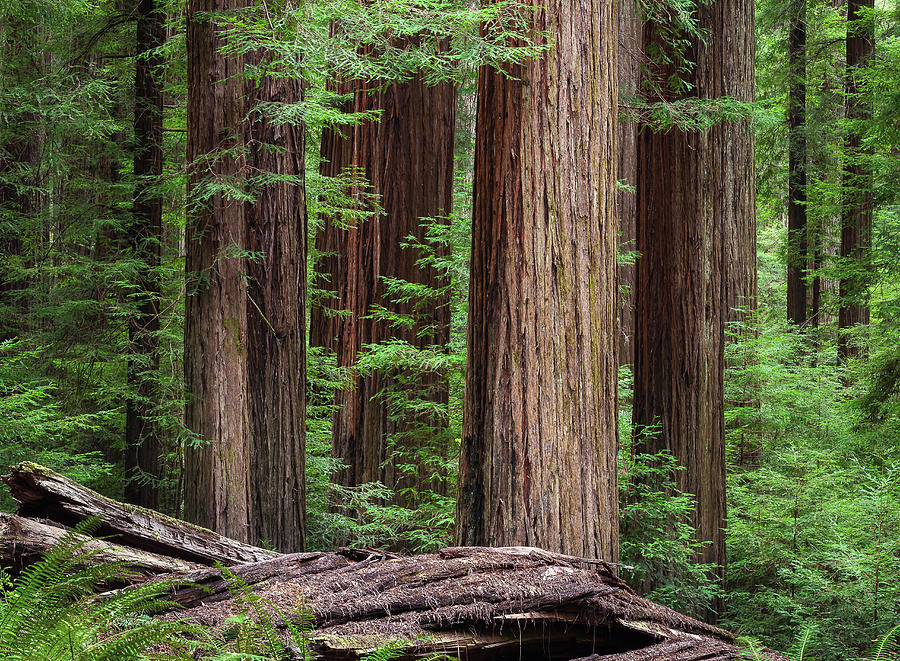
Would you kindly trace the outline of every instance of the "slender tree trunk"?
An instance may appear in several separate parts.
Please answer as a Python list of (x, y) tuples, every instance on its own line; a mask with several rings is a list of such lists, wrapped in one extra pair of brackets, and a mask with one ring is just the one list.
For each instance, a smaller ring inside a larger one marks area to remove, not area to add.
[[(327, 254), (318, 267), (323, 286), (335, 291), (335, 298), (326, 306), (314, 307), (311, 316), (310, 343), (336, 351), (338, 366), (352, 367), (364, 346), (391, 338), (405, 339), (416, 346), (445, 345), (449, 338), (449, 307), (445, 304), (436, 304), (427, 323), (437, 330), (426, 336), (419, 336), (416, 329), (401, 331), (368, 317), (377, 303), (396, 313), (410, 313), (411, 306), (388, 301), (382, 277), (394, 277), (436, 288), (444, 284), (433, 270), (416, 266), (416, 251), (399, 246), (409, 235), (424, 239), (421, 217), (446, 217), (451, 211), (456, 93), (451, 85), (428, 86), (417, 79), (371, 92), (358, 82), (346, 84), (345, 91), (354, 92), (352, 111), (381, 110), (381, 121), (368, 121), (355, 126), (345, 138), (328, 129), (322, 138), (322, 173), (334, 177), (352, 167), (372, 188), (359, 194), (374, 194), (383, 210), (344, 229), (336, 218), (326, 218), (324, 230), (317, 236), (317, 251)], [(393, 420), (376, 395), (392, 381), (373, 374), (356, 378), (352, 388), (337, 392), (333, 432), (333, 452), (349, 466), (337, 479), (347, 486), (378, 480), (393, 488), (410, 486), (390, 464), (386, 436), (404, 433), (414, 421)], [(436, 401), (446, 403), (447, 393), (440, 376), (428, 376), (419, 384)], [(348, 311), (346, 316), (330, 315), (330, 309)]]
[[(248, 350), (251, 472), (250, 477), (254, 529), (252, 542), (264, 541), (287, 553), (302, 550), (305, 540), (305, 477), (306, 303), (306, 202), (304, 185), (284, 181), (264, 185), (254, 202), (246, 205), (250, 250), (262, 256), (248, 264), (250, 279), (247, 302)], [(247, 128), (248, 157), (255, 171), (293, 177), (304, 176), (305, 129), (301, 126), (275, 123), (263, 115), (254, 116)], [(248, 81), (248, 97), (255, 103), (299, 103), (302, 99), (301, 83), (298, 79), (266, 77), (257, 85)]]
[(249, 480), (249, 459), (251, 428), (248, 411), (250, 397), (247, 358), (248, 339), (246, 261), (242, 255), (247, 246), (247, 223), (244, 203), (217, 194), (208, 194), (210, 179), (229, 179), (240, 177), (242, 165), (236, 156), (222, 154), (223, 148), (233, 147), (241, 138), (241, 125), (245, 113), (242, 58), (227, 58), (218, 52), (222, 38), (207, 14), (237, 8), (238, 0), (189, 0), (187, 20), (188, 84), (187, 160), (190, 168), (188, 198), (190, 202), (186, 240), (186, 270), (189, 278), (185, 328), (185, 376), (190, 397), (186, 409), (186, 424), (198, 437), (202, 447), (185, 449), (185, 518), (239, 541), (250, 541), (253, 530)]
[(806, 109), (806, 0), (792, 0), (790, 7), (789, 60), (788, 138), (789, 148), (788, 198), (787, 311), (788, 320), (802, 326), (807, 320), (807, 290), (806, 286), (807, 236), (806, 188), (807, 180)]
[[(873, 21), (865, 16), (865, 10), (874, 8), (873, 0), (848, 0), (846, 55), (846, 114), (851, 123), (846, 140), (845, 152), (846, 166), (843, 174), (842, 197), (841, 256), (850, 272), (840, 280), (839, 330), (844, 331), (857, 325), (869, 323), (869, 310), (867, 298), (867, 272), (871, 242), (873, 210), (871, 150), (863, 146), (863, 124), (872, 117), (870, 103), (861, 84), (861, 71), (874, 53)], [(860, 352), (843, 331), (838, 338), (838, 353), (841, 361)]]
[[(721, 174), (723, 197), (717, 202), (724, 207), (725, 229), (725, 323), (745, 321), (757, 308), (758, 280), (757, 271), (756, 169), (754, 132), (749, 118), (743, 120), (723, 124), (715, 128), (724, 151), (724, 169)], [(730, 12), (716, 28), (720, 33), (714, 38), (727, 59), (721, 65), (725, 73), (718, 88), (711, 84), (716, 92), (749, 104), (755, 100), (755, 31), (753, 2), (749, 0), (729, 0), (728, 6), (720, 8), (723, 14)], [(704, 51), (704, 56), (713, 60), (722, 56), (712, 49)], [(730, 26), (728, 20), (735, 21)]]
[(615, 15), (613, 3), (606, 0), (553, 0), (534, 11), (534, 29), (548, 32), (554, 44), (542, 57), (511, 69), (512, 78), (487, 66), (480, 69), (476, 129), (475, 183), (467, 364), (456, 542), (463, 545), (528, 545), (576, 555), (615, 560), (618, 554), (617, 433), (617, 334), (615, 181), (617, 114)]
[[(694, 522), (699, 540), (707, 542), (700, 559), (718, 565), (718, 577), (724, 572), (726, 507), (725, 498), (724, 395), (724, 327), (734, 305), (755, 298), (755, 229), (753, 144), (748, 121), (718, 124), (703, 132), (641, 130), (638, 140), (638, 264), (635, 296), (636, 330), (633, 420), (636, 433), (651, 430), (644, 447), (650, 452), (668, 450), (685, 469), (676, 473), (676, 487), (697, 497)], [(699, 27), (707, 32), (705, 44), (695, 43), (692, 51), (696, 62), (690, 81), (695, 94), (702, 98), (734, 97), (746, 101), (753, 96), (753, 3), (749, 0), (719, 0), (699, 8)], [(653, 22), (644, 27), (645, 49), (661, 41)], [(666, 81), (673, 69), (665, 67), (654, 73)]]
[(126, 405), (126, 467), (130, 478), (125, 487), (125, 500), (143, 506), (158, 510), (159, 502), (158, 482), (163, 476), (161, 457), (164, 450), (163, 441), (153, 421), (158, 398), (154, 378), (158, 370), (158, 348), (160, 280), (158, 275), (162, 238), (162, 197), (152, 190), (162, 172), (162, 92), (156, 69), (162, 62), (161, 55), (150, 52), (162, 45), (164, 36), (164, 14), (158, 10), (155, 0), (137, 0), (137, 52), (141, 55), (136, 61), (134, 134), (135, 138), (134, 164), (135, 188), (129, 239), (133, 256), (140, 263), (135, 292), (136, 311), (129, 320), (129, 338), (132, 354), (129, 360), (127, 375), (130, 397)]
[[(617, 191), (616, 206), (619, 225), (618, 251), (622, 254), (636, 252), (636, 199), (635, 194), (637, 158), (636, 149), (637, 125), (628, 118), (627, 112), (620, 112), (618, 127), (618, 179), (621, 185)], [(621, 105), (624, 96), (636, 96), (639, 91), (639, 67), (641, 59), (641, 22), (637, 15), (636, 3), (632, 0), (623, 0), (619, 5), (619, 38), (618, 61), (619, 99)], [(621, 259), (617, 274), (619, 295), (619, 363), (623, 365), (632, 364), (634, 359), (633, 343), (634, 339), (634, 310), (633, 295), (635, 276), (635, 265)]]

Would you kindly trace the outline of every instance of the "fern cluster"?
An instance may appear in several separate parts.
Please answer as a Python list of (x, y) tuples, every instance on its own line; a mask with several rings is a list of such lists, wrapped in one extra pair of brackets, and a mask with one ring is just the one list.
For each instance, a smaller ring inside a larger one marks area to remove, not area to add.
[(0, 586), (0, 657), (8, 661), (123, 661), (142, 658), (147, 649), (189, 633), (192, 627), (183, 623), (150, 619), (149, 615), (172, 606), (161, 597), (173, 585), (169, 582), (159, 582), (122, 590), (105, 599), (90, 598), (98, 586), (118, 582), (129, 567), (119, 562), (88, 566), (92, 552), (84, 549), (85, 540), (77, 534), (90, 532), (92, 523), (79, 525), (74, 532), (67, 535), (40, 560), (14, 579), (4, 572)]

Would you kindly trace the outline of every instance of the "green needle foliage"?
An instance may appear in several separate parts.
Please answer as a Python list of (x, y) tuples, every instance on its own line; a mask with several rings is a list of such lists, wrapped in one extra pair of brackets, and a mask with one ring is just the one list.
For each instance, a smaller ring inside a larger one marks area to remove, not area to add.
[[(95, 599), (91, 596), (100, 585), (117, 582), (129, 567), (119, 563), (85, 566), (91, 554), (83, 549), (84, 540), (74, 533), (68, 535), (38, 562), (27, 568), (14, 580), (4, 573), (0, 585), (0, 656), (10, 661), (121, 661), (144, 658), (144, 652), (152, 646), (165, 643), (191, 629), (181, 623), (150, 620), (147, 616), (171, 605), (161, 598), (173, 583), (168, 582), (156, 583), (122, 590), (107, 598)], [(85, 523), (76, 528), (75, 533), (90, 533), (93, 523)]]

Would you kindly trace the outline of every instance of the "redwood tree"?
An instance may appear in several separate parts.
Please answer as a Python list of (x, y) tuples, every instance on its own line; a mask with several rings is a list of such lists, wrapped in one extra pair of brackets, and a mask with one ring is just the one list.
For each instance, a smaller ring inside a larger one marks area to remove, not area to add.
[(250, 387), (247, 359), (248, 329), (248, 288), (246, 280), (247, 210), (244, 203), (211, 186), (212, 182), (238, 185), (243, 174), (236, 151), (223, 151), (240, 145), (244, 108), (243, 57), (227, 57), (219, 52), (223, 36), (210, 17), (210, 13), (237, 9), (239, 0), (189, 0), (187, 20), (188, 90), (187, 160), (189, 165), (188, 199), (190, 203), (186, 240), (186, 270), (189, 276), (185, 326), (185, 378), (190, 397), (186, 409), (186, 424), (198, 437), (201, 447), (185, 449), (185, 518), (240, 541), (252, 541), (249, 452), (252, 427), (249, 417)]
[[(449, 337), (449, 306), (436, 304), (427, 323), (434, 331), (421, 335), (421, 327), (403, 331), (369, 317), (377, 304), (397, 313), (410, 313), (410, 305), (392, 302), (386, 292), (383, 277), (398, 278), (436, 288), (444, 284), (436, 271), (415, 265), (419, 254), (400, 245), (409, 235), (424, 239), (423, 217), (446, 217), (451, 211), (456, 90), (449, 84), (427, 86), (418, 78), (372, 90), (360, 81), (346, 82), (342, 91), (354, 93), (349, 109), (355, 112), (380, 110), (380, 120), (361, 122), (342, 135), (336, 130), (325, 130), (322, 141), (323, 175), (337, 176), (351, 168), (369, 184), (365, 194), (375, 196), (379, 209), (348, 228), (333, 217), (325, 218), (325, 226), (317, 238), (317, 250), (325, 255), (317, 268), (325, 286), (336, 293), (324, 306), (314, 306), (311, 315), (310, 344), (334, 350), (339, 367), (352, 367), (364, 346), (392, 338), (404, 339), (417, 346), (446, 345)], [(337, 410), (333, 422), (333, 452), (348, 465), (338, 478), (343, 485), (352, 486), (376, 480), (392, 487), (407, 487), (388, 459), (387, 435), (403, 431), (406, 423), (393, 421), (383, 403), (375, 396), (389, 384), (389, 377), (370, 375), (355, 378), (353, 387), (336, 393)], [(446, 390), (437, 377), (428, 376), (421, 384), (437, 401), (446, 401)], [(346, 310), (347, 315), (334, 315), (333, 310)]]
[[(251, 166), (267, 179), (271, 173), (279, 178), (256, 191), (256, 200), (246, 205), (249, 249), (260, 256), (248, 263), (247, 320), (248, 333), (247, 364), (249, 381), (250, 459), (250, 483), (253, 506), (253, 540), (264, 540), (282, 551), (302, 551), (305, 539), (305, 477), (306, 302), (306, 199), (303, 185), (285, 178), (304, 176), (305, 134), (302, 125), (275, 122), (263, 112), (253, 112), (247, 124), (246, 140)], [(302, 97), (301, 81), (276, 70), (257, 83), (248, 82), (247, 98), (259, 108), (261, 104), (298, 103)]]
[[(636, 151), (637, 125), (631, 118), (631, 112), (619, 112), (617, 144), (618, 164), (617, 177), (620, 184), (616, 196), (616, 213), (619, 224), (619, 252), (624, 255), (636, 251), (636, 200), (635, 193), (637, 156)], [(638, 16), (636, 3), (632, 0), (622, 0), (619, 5), (619, 21), (618, 80), (620, 105), (629, 103), (629, 98), (638, 94), (641, 53), (641, 22)], [(627, 260), (622, 260), (618, 268), (619, 312), (619, 362), (623, 365), (633, 363), (634, 325), (634, 312), (633, 295), (635, 280), (635, 265)]]
[(807, 291), (805, 279), (808, 247), (806, 197), (807, 175), (806, 110), (806, 0), (794, 0), (790, 3), (789, 52), (788, 141), (789, 155), (788, 190), (787, 301), (787, 319), (795, 324), (802, 325), (807, 321)]
[[(753, 145), (747, 121), (718, 124), (709, 129), (655, 131), (645, 126), (638, 137), (638, 261), (635, 297), (636, 331), (633, 422), (637, 433), (650, 429), (645, 446), (649, 453), (668, 449), (685, 469), (676, 473), (676, 487), (697, 497), (694, 521), (699, 539), (710, 542), (702, 551), (702, 561), (725, 565), (725, 467), (723, 402), (724, 354), (724, 325), (729, 315), (728, 306), (752, 293), (755, 282), (749, 274), (754, 270), (751, 242), (755, 230)], [(691, 55), (695, 62), (689, 81), (696, 96), (712, 99), (727, 96), (749, 101), (753, 95), (753, 3), (748, 0), (719, 0), (699, 8), (699, 29), (706, 31), (705, 43), (695, 38)], [(658, 26), (651, 21), (644, 28), (645, 51), (667, 47)], [(674, 64), (665, 61), (652, 72), (662, 80), (668, 80)]]
[(531, 545), (575, 555), (615, 560), (618, 552), (618, 506), (616, 457), (617, 337), (615, 177), (617, 117), (615, 14), (611, 0), (551, 0), (532, 12), (534, 29), (548, 32), (553, 44), (540, 58), (502, 72), (484, 66), (479, 73), (476, 130), (475, 180), (466, 385), (458, 499), (457, 542), (464, 545)]
[[(126, 405), (126, 466), (130, 479), (126, 484), (125, 497), (129, 502), (156, 509), (159, 504), (159, 491), (156, 483), (162, 476), (161, 456), (164, 450), (163, 443), (154, 423), (153, 409), (158, 400), (154, 386), (154, 377), (158, 367), (158, 347), (160, 282), (157, 272), (160, 262), (160, 248), (162, 240), (162, 196), (152, 190), (162, 172), (162, 119), (163, 103), (162, 90), (156, 69), (163, 62), (156, 50), (164, 41), (164, 15), (153, 0), (137, 0), (137, 57), (135, 71), (134, 159), (135, 191), (128, 237), (133, 255), (139, 265), (134, 294), (136, 309), (129, 319), (129, 338), (132, 350), (127, 372), (130, 398)], [(145, 483), (144, 476), (151, 478), (151, 483)]]
[[(845, 260), (847, 272), (840, 281), (839, 329), (845, 330), (859, 324), (868, 324), (869, 316), (866, 286), (869, 249), (871, 245), (873, 210), (871, 151), (863, 146), (863, 134), (866, 121), (871, 119), (871, 107), (861, 82), (861, 73), (874, 52), (874, 29), (872, 19), (864, 13), (873, 10), (874, 0), (848, 0), (846, 51), (846, 115), (849, 122), (849, 129), (845, 142), (845, 164), (842, 187), (841, 257)], [(838, 337), (838, 352), (841, 359), (857, 354), (858, 350), (843, 332)]]

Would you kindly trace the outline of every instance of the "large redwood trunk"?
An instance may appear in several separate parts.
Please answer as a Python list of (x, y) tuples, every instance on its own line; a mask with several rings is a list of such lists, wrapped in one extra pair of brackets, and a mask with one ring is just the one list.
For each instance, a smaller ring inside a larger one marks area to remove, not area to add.
[[(747, 121), (731, 124), (721, 123), (704, 132), (642, 130), (638, 140), (638, 248), (641, 254), (637, 269), (635, 374), (633, 423), (637, 434), (651, 429), (646, 445), (647, 451), (669, 450), (685, 469), (676, 473), (677, 488), (698, 497), (694, 520), (699, 540), (710, 542), (702, 552), (702, 561), (718, 564), (720, 576), (725, 562), (725, 463), (723, 398), (724, 360), (724, 325), (729, 316), (729, 305), (752, 293), (755, 280), (750, 274), (754, 243), (753, 146)], [(706, 45), (694, 44), (696, 64), (690, 79), (696, 94), (704, 98), (732, 97), (749, 100), (753, 92), (753, 4), (748, 0), (720, 0), (699, 9), (700, 27), (707, 31)], [(645, 45), (659, 39), (655, 26), (649, 22), (644, 31)], [(665, 81), (666, 70), (657, 72)]]
[[(253, 203), (247, 205), (248, 248), (261, 256), (248, 264), (250, 279), (247, 295), (249, 410), (251, 430), (250, 451), (250, 477), (254, 544), (262, 540), (287, 553), (303, 549), (305, 538), (305, 400), (306, 378), (305, 331), (306, 257), (306, 203), (304, 187), (295, 182), (280, 181), (264, 185)], [(276, 123), (261, 113), (248, 124), (246, 137), (251, 165), (259, 172), (295, 177), (304, 175), (305, 132), (303, 126)], [(269, 77), (256, 84), (248, 82), (248, 98), (257, 103), (299, 103), (303, 97), (299, 79)]]
[[(381, 110), (381, 121), (367, 121), (347, 130), (346, 137), (326, 129), (322, 141), (323, 174), (335, 176), (352, 167), (372, 187), (360, 194), (375, 194), (382, 210), (346, 228), (334, 218), (325, 218), (325, 226), (317, 238), (317, 251), (329, 254), (319, 262), (318, 271), (324, 278), (323, 286), (336, 292), (333, 300), (311, 310), (310, 344), (334, 350), (340, 367), (353, 367), (363, 346), (392, 338), (404, 339), (415, 346), (446, 345), (449, 338), (449, 308), (444, 300), (437, 300), (422, 323), (434, 326), (432, 332), (420, 336), (421, 325), (405, 331), (367, 317), (377, 304), (397, 313), (411, 313), (410, 305), (393, 303), (386, 294), (383, 277), (398, 278), (436, 288), (445, 285), (437, 272), (417, 266), (418, 252), (400, 247), (409, 234), (424, 239), (421, 217), (446, 217), (451, 211), (456, 93), (451, 85), (427, 86), (417, 79), (371, 91), (361, 82), (345, 83), (345, 91), (354, 92), (351, 111)], [(347, 486), (378, 480), (393, 488), (409, 486), (389, 461), (388, 438), (423, 420), (393, 420), (382, 402), (372, 398), (384, 388), (393, 386), (391, 377), (367, 376), (355, 378), (353, 388), (337, 392), (333, 431), (333, 453), (349, 466), (337, 479)], [(426, 397), (446, 403), (447, 392), (440, 375), (428, 375), (419, 383)], [(347, 316), (330, 315), (329, 310), (347, 310)]]
[(806, 115), (806, 0), (793, 0), (790, 5), (789, 62), (788, 135), (789, 153), (788, 196), (787, 305), (787, 319), (795, 324), (802, 325), (807, 321), (807, 292), (805, 279), (808, 247), (807, 232), (806, 194), (807, 176)]
[[(868, 324), (870, 314), (867, 297), (867, 286), (873, 214), (871, 150), (863, 146), (864, 123), (872, 118), (870, 103), (862, 86), (860, 73), (874, 53), (873, 21), (864, 13), (874, 7), (874, 0), (848, 0), (846, 52), (846, 114), (851, 123), (845, 143), (845, 157), (847, 164), (843, 172), (842, 192), (841, 257), (847, 261), (852, 273), (840, 279), (839, 327), (842, 331), (860, 324)], [(859, 353), (859, 349), (844, 333), (840, 333), (838, 341), (839, 358), (843, 359)]]
[(240, 140), (241, 124), (245, 113), (242, 58), (227, 58), (218, 52), (222, 37), (206, 13), (236, 9), (240, 0), (189, 0), (187, 20), (188, 84), (187, 159), (190, 171), (188, 191), (189, 211), (186, 238), (186, 269), (188, 276), (185, 330), (185, 374), (189, 396), (185, 424), (197, 435), (202, 447), (185, 449), (185, 518), (234, 539), (246, 542), (252, 538), (249, 456), (252, 429), (249, 418), (249, 378), (247, 366), (248, 308), (247, 265), (242, 252), (247, 246), (247, 224), (244, 203), (217, 194), (209, 196), (205, 185), (213, 178), (238, 178), (242, 167), (235, 157), (220, 153)]
[(162, 57), (152, 51), (162, 45), (164, 38), (164, 15), (153, 0), (137, 0), (137, 50), (141, 55), (136, 61), (134, 134), (135, 138), (134, 165), (135, 187), (131, 221), (128, 238), (133, 256), (139, 265), (135, 294), (136, 310), (129, 320), (129, 338), (133, 355), (129, 357), (127, 375), (130, 397), (126, 405), (126, 468), (129, 478), (125, 488), (125, 500), (152, 509), (159, 509), (158, 482), (163, 472), (160, 458), (164, 450), (163, 441), (154, 423), (153, 409), (159, 402), (154, 383), (159, 364), (158, 349), (160, 281), (157, 272), (160, 262), (160, 248), (162, 241), (162, 197), (152, 190), (162, 172), (162, 123), (163, 101), (161, 85), (155, 69), (162, 63)]
[(615, 181), (617, 117), (615, 11), (610, 0), (553, 0), (534, 12), (534, 28), (547, 31), (554, 44), (541, 58), (511, 69), (512, 78), (487, 66), (480, 70), (476, 127), (475, 184), (466, 385), (456, 540), (463, 545), (529, 545), (576, 555), (614, 560), (618, 555), (617, 432), (617, 334)]

